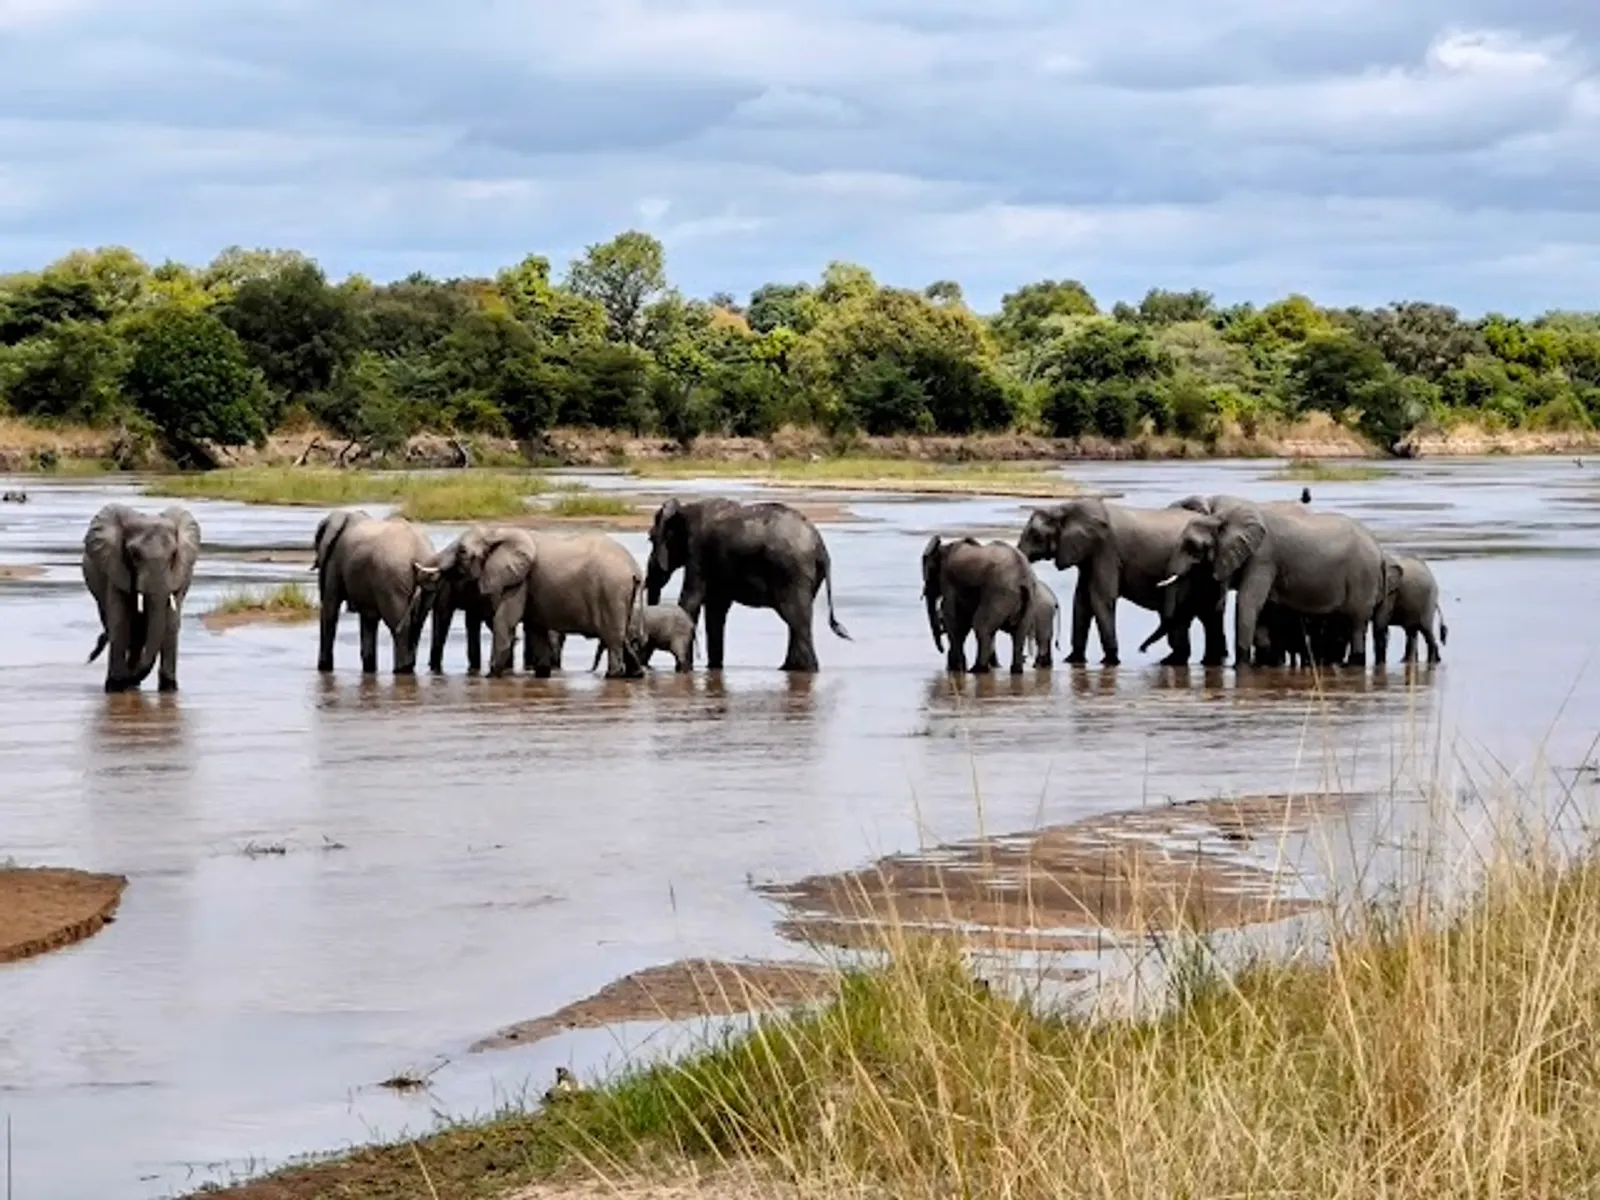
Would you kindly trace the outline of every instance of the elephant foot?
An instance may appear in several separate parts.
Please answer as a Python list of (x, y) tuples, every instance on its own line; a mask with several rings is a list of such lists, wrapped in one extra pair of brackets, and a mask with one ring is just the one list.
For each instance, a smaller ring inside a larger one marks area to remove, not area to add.
[(992, 673), (992, 668), (986, 663), (977, 663), (972, 666), (970, 673), (974, 675), (988, 675)]
[(1053, 660), (1047, 656), (1041, 656), (1035, 660), (1034, 666), (1036, 670), (1050, 670), (1053, 666)]
[(407, 677), (415, 675), (415, 666), (414, 665), (396, 666), (393, 672), (396, 677)]
[(1074, 666), (1083, 666), (1087, 664), (1087, 658), (1085, 654), (1073, 653), (1064, 660), (1066, 664)]
[(1117, 666), (1121, 664), (1118, 655), (1112, 654), (1105, 656), (1102, 660), (1102, 666)]
[(1161, 660), (1159, 665), (1166, 666), (1188, 666), (1188, 659), (1187, 655), (1183, 655), (1173, 652)]
[(179, 690), (178, 682), (175, 677), (167, 676), (158, 676), (158, 692), (164, 693), (175, 692)]
[(138, 686), (133, 681), (124, 679), (108, 679), (104, 683), (104, 691), (108, 694), (119, 694)]
[(1366, 656), (1363, 654), (1356, 654), (1352, 653), (1343, 664), (1329, 664), (1332, 665), (1342, 665), (1354, 667), (1366, 667)]
[(329, 658), (319, 658), (317, 666), (318, 672), (326, 674), (333, 673), (334, 669), (333, 659)]

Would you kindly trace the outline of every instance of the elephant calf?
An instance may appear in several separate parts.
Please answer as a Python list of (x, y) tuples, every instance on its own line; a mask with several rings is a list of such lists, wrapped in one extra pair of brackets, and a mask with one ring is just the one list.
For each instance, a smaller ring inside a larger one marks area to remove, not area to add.
[(321, 623), (318, 671), (333, 671), (333, 652), (340, 612), (346, 606), (359, 617), (362, 673), (377, 673), (377, 631), (380, 620), (390, 631), (393, 639), (393, 670), (396, 675), (413, 675), (420, 635), (441, 575), (432, 545), (421, 527), (398, 515), (376, 520), (363, 510), (338, 510), (320, 521), (313, 540), (314, 560), (310, 569), (319, 573)]
[(1025, 642), (1030, 629), (1030, 613), (1038, 580), (1021, 551), (1003, 541), (984, 545), (969, 536), (946, 543), (936, 533), (927, 544), (922, 557), (923, 593), (929, 625), (936, 648), (945, 650), (943, 639), (948, 634), (947, 669), (957, 673), (966, 671), (965, 642), (969, 632), (976, 636), (977, 648), (972, 673), (987, 673), (999, 665), (993, 641), (1000, 631), (1011, 635), (1013, 675), (1023, 672)]
[(158, 686), (161, 691), (177, 690), (178, 638), (184, 600), (191, 584), (202, 538), (198, 524), (184, 508), (173, 506), (152, 517), (117, 502), (104, 506), (91, 521), (84, 539), (82, 570), (85, 581), (98, 606), (102, 630), (88, 661), (93, 662), (109, 644), (105, 692), (118, 692), (139, 686), (159, 661)]
[[(633, 647), (641, 665), (648, 668), (652, 655), (658, 650), (665, 650), (673, 656), (677, 673), (686, 673), (692, 671), (696, 640), (696, 624), (680, 606), (671, 602), (645, 606), (643, 613), (642, 634)], [(605, 651), (604, 643), (597, 645), (591, 671), (597, 668)]]
[[(1402, 662), (1415, 662), (1417, 657), (1416, 641), (1419, 633), (1427, 644), (1429, 664), (1441, 661), (1439, 645), (1447, 642), (1448, 632), (1438, 600), (1438, 586), (1431, 570), (1423, 560), (1408, 556), (1387, 557), (1386, 567), (1390, 568), (1385, 596), (1373, 619), (1375, 662), (1386, 661), (1389, 627), (1398, 626), (1406, 632), (1406, 642)], [(1438, 634), (1436, 639), (1432, 629), (1437, 618)]]
[[(1059, 648), (1059, 603), (1054, 591), (1035, 574), (1031, 599), (1028, 615), (1024, 623), (1023, 640), (1024, 652), (1031, 646), (1034, 652), (1034, 668), (1042, 670), (1053, 667), (1052, 648)], [(993, 670), (999, 667), (998, 655), (991, 650), (989, 666)], [(1007, 543), (991, 543), (1003, 545)]]

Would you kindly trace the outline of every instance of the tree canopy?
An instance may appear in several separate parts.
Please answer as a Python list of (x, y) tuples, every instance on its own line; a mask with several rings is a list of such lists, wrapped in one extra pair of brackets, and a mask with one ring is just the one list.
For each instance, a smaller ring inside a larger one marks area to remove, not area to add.
[(1418, 424), (1470, 418), (1492, 428), (1590, 427), (1600, 410), (1600, 314), (1553, 312), (1527, 320), (1496, 314), (1469, 321), (1449, 306), (1410, 300), (1370, 309), (1322, 307), (1297, 294), (1264, 305), (1220, 306), (1206, 290), (1152, 288), (1136, 303), (1100, 304), (1078, 280), (1046, 279), (1018, 286), (989, 315), (973, 310), (956, 280), (889, 286), (858, 263), (830, 262), (817, 279), (767, 282), (742, 301), (724, 291), (699, 300), (673, 287), (661, 242), (633, 229), (585, 249), (557, 281), (548, 258), (531, 252), (487, 278), (435, 278), (420, 272), (383, 284), (357, 276), (330, 282), (317, 262), (294, 250), (226, 248), (207, 265), (149, 264), (122, 246), (77, 251), (36, 271), (0, 277), (0, 405), (19, 416), (89, 423), (146, 422), (176, 446), (249, 443), (284, 421), (307, 418), (375, 447), (396, 447), (421, 429), (534, 437), (557, 425), (613, 428), (689, 439), (700, 433), (765, 435), (786, 424), (879, 434), (975, 432), (1006, 429), (1122, 439), (1153, 432), (1199, 438), (1319, 411), (1391, 448)]

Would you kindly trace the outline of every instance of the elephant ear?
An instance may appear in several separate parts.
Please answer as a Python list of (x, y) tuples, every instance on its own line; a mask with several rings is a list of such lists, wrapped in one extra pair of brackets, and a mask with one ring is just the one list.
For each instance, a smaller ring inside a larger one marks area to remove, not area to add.
[(1217, 536), (1214, 560), (1214, 576), (1220, 582), (1224, 582), (1237, 573), (1264, 542), (1267, 530), (1259, 510), (1253, 505), (1240, 505), (1232, 511), (1222, 523)]
[(1396, 597), (1403, 579), (1404, 571), (1402, 564), (1396, 560), (1385, 556), (1384, 561), (1384, 598), (1387, 603), (1392, 603)]
[(319, 569), (331, 553), (333, 547), (353, 520), (366, 514), (349, 510), (337, 510), (326, 515), (318, 525), (313, 541), (314, 556), (313, 569)]
[(180, 587), (186, 588), (191, 580), (200, 551), (202, 536), (199, 524), (188, 510), (178, 506), (171, 506), (160, 513), (163, 519), (171, 522), (177, 534), (177, 577)]
[(107, 577), (113, 587), (123, 591), (132, 590), (133, 580), (124, 551), (123, 525), (126, 519), (132, 515), (132, 510), (121, 504), (105, 505), (92, 519), (84, 539), (85, 553)]
[(513, 536), (496, 541), (484, 562), (479, 582), (480, 590), (487, 595), (495, 595), (520, 583), (532, 569), (535, 559), (535, 550), (531, 540)]
[(681, 503), (674, 498), (664, 502), (657, 511), (652, 524), (651, 535), (652, 541), (665, 537), (668, 525), (681, 515)]
[(922, 555), (922, 571), (924, 583), (923, 596), (930, 595), (934, 591), (943, 555), (943, 545), (939, 534), (934, 534), (926, 545)]
[(1109, 535), (1109, 522), (1102, 503), (1090, 502), (1076, 507), (1064, 514), (1058, 525), (1055, 564), (1058, 569), (1064, 570), (1078, 564)]

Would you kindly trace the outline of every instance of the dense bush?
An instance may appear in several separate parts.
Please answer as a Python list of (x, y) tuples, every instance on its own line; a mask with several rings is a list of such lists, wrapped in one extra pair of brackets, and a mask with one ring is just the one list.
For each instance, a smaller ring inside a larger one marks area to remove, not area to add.
[(0, 278), (0, 403), (24, 417), (158, 428), (178, 451), (199, 456), (201, 443), (247, 443), (298, 413), (375, 451), (394, 450), (421, 429), (534, 438), (554, 425), (593, 426), (689, 439), (703, 433), (767, 435), (786, 423), (879, 434), (1035, 429), (1066, 436), (1129, 438), (1152, 432), (1212, 440), (1230, 425), (1249, 433), (1318, 410), (1392, 448), (1417, 424), (1463, 414), (1495, 427), (1590, 428), (1600, 405), (1600, 315), (1556, 312), (1528, 321), (1495, 314), (1469, 322), (1448, 306), (1413, 301), (1374, 309), (1323, 309), (1299, 294), (1262, 306), (1219, 307), (1207, 291), (1151, 289), (1139, 302), (1103, 309), (1077, 280), (1041, 280), (1004, 295), (997, 314), (975, 314), (949, 279), (918, 289), (883, 286), (862, 266), (836, 261), (815, 281), (764, 284), (742, 305), (728, 294), (689, 299), (672, 287), (660, 242), (632, 230), (582, 253), (559, 283), (537, 253), (486, 278), (329, 281), (316, 263), (296, 252), (229, 248), (200, 270), (169, 262), (152, 267), (122, 247), (76, 252), (38, 272)]

